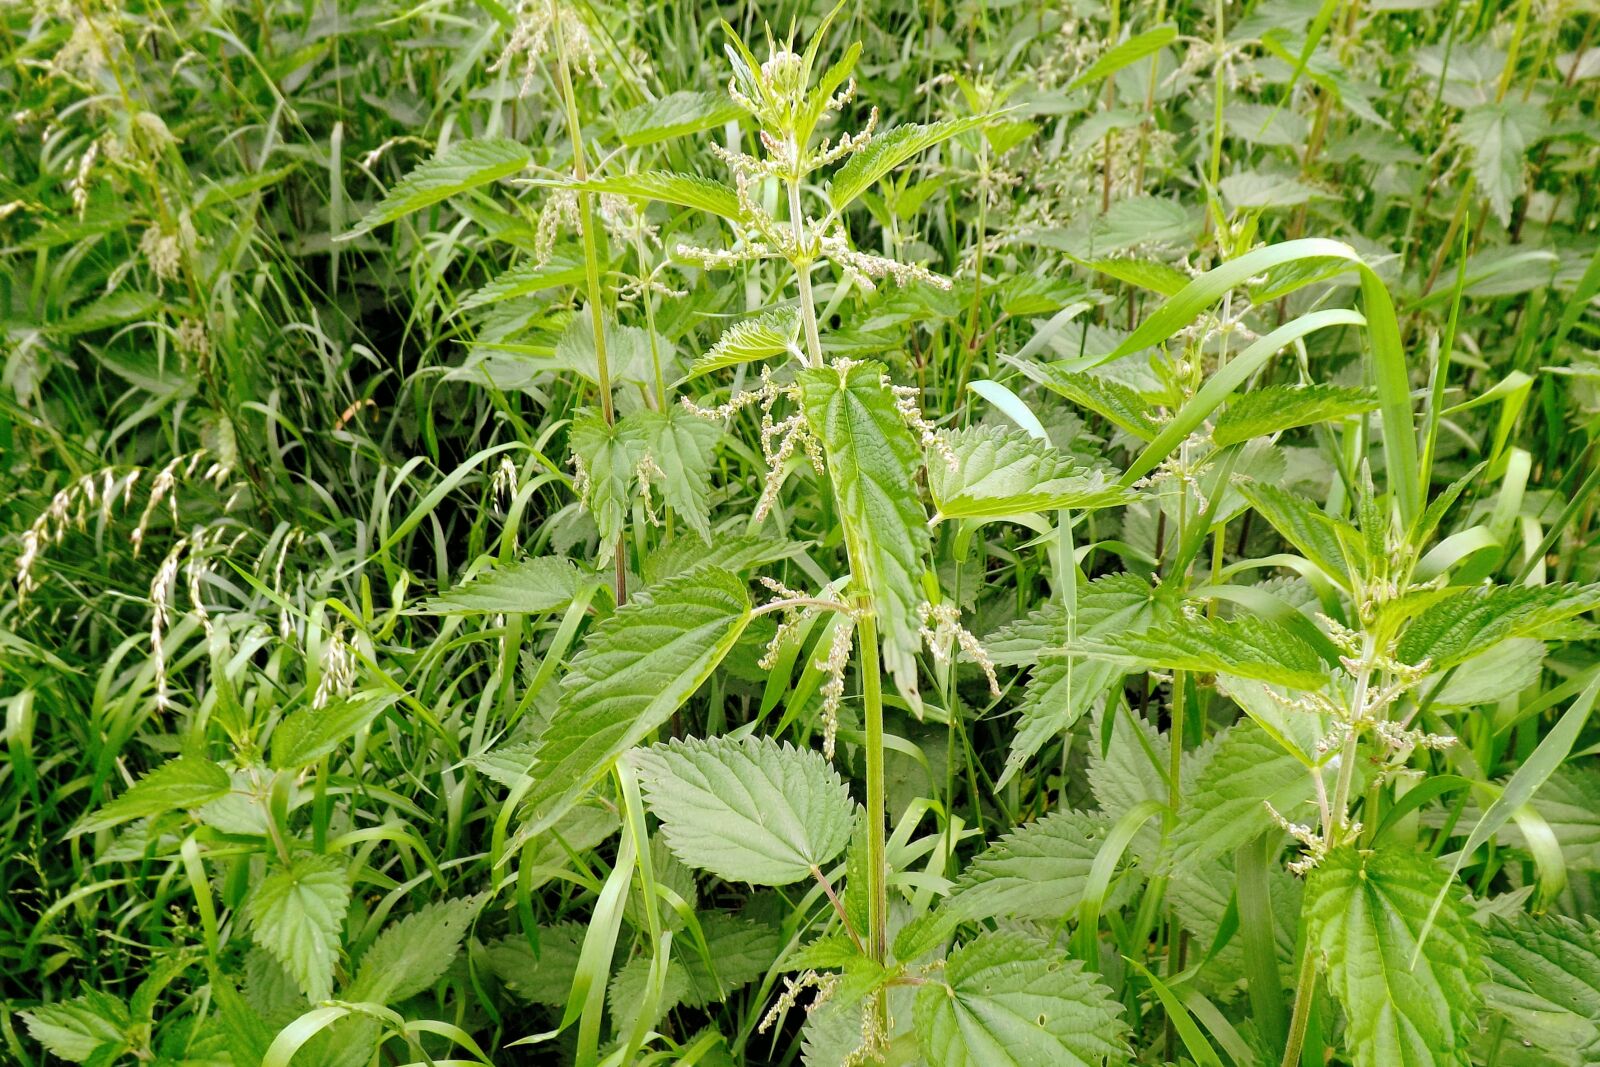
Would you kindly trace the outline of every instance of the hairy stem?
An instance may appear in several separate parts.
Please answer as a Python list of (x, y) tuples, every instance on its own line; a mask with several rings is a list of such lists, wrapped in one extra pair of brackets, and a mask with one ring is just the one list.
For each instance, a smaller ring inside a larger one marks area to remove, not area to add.
[[(809, 258), (801, 258), (794, 262), (797, 278), (800, 309), (804, 330), (808, 361), (810, 367), (821, 367), (823, 360), (810, 277), (811, 262)], [(798, 178), (790, 178), (787, 182), (788, 201), (792, 230), (797, 250), (805, 250), (805, 226)]]
[(887, 957), (887, 930), (886, 781), (884, 758), (882, 682), (875, 618), (870, 610), (862, 614), (858, 623), (859, 654), (863, 685), (866, 778), (867, 782), (868, 881), (869, 951), (875, 962), (884, 963)]

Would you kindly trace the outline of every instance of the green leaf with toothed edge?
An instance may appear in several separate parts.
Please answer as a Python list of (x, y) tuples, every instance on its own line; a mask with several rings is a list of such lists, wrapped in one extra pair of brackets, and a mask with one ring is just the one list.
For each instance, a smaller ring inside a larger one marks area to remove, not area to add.
[(709, 350), (694, 361), (687, 378), (692, 379), (714, 371), (795, 351), (801, 323), (798, 307), (784, 306), (736, 323), (725, 330)]
[(411, 171), (392, 188), (387, 196), (348, 233), (339, 235), (339, 240), (346, 240), (453, 196), (517, 173), (531, 162), (531, 152), (524, 144), (505, 138), (489, 138), (457, 142)]
[(673, 406), (661, 411), (645, 409), (629, 417), (642, 434), (644, 450), (662, 476), (649, 478), (650, 491), (659, 491), (666, 504), (697, 534), (703, 545), (711, 545), (710, 511), (711, 471), (714, 449), (724, 435), (720, 425), (696, 415), (680, 406)]
[(976, 115), (924, 124), (904, 124), (878, 133), (834, 172), (827, 188), (828, 199), (835, 212), (840, 211), (910, 158), (956, 135), (979, 127), (991, 119), (991, 115)]
[(1101, 815), (1060, 809), (1007, 834), (976, 856), (959, 878), (949, 900), (948, 909), (962, 920), (975, 921), (999, 917), (1055, 921), (1078, 909), (1083, 890), (1109, 825)]
[(333, 974), (351, 891), (342, 862), (332, 856), (303, 854), (286, 866), (273, 864), (245, 901), (243, 911), (255, 941), (285, 968), (303, 994), (313, 1002), (327, 999), (333, 991)]
[(922, 986), (915, 1003), (915, 1026), (919, 1046), (931, 1067), (1094, 1067), (1127, 1054), (1120, 1003), (1080, 961), (1065, 959), (1060, 948), (1019, 932), (986, 933), (950, 953), (941, 976)]
[(1485, 931), (1490, 981), (1483, 987), (1487, 1008), (1510, 1021), (1518, 1038), (1565, 1063), (1591, 1063), (1600, 1058), (1600, 921), (1586, 915), (1575, 919), (1553, 914), (1540, 916), (1520, 914), (1510, 919), (1491, 919)]
[(634, 199), (659, 202), (707, 212), (735, 222), (744, 216), (735, 190), (715, 180), (695, 175), (657, 170), (632, 173), (614, 177), (592, 178), (584, 182), (564, 181), (549, 183), (581, 192), (616, 195)]
[(483, 571), (470, 580), (430, 598), (425, 609), (429, 614), (483, 614), (516, 613), (530, 614), (560, 610), (570, 603), (581, 588), (596, 580), (570, 560), (558, 555), (529, 558)]
[(622, 113), (616, 120), (618, 135), (624, 145), (635, 148), (708, 130), (737, 118), (742, 114), (742, 109), (723, 93), (698, 92), (685, 90), (672, 93), (659, 99), (645, 102)]
[(1214, 443), (1221, 447), (1297, 427), (1306, 426), (1375, 410), (1379, 404), (1376, 395), (1371, 389), (1312, 385), (1308, 386), (1270, 386), (1245, 392), (1230, 399), (1222, 415), (1217, 419), (1212, 435)]
[(355, 979), (341, 995), (348, 1000), (392, 1004), (424, 992), (443, 976), (457, 955), (466, 932), (487, 900), (486, 893), (429, 904), (386, 927), (363, 956)]
[(1047, 442), (1037, 440), (1025, 432), (997, 426), (978, 426), (966, 428), (944, 439), (945, 446), (930, 448), (927, 463), (929, 489), (936, 506), (935, 521), (956, 518), (996, 518), (1038, 511), (1097, 508), (1127, 503), (1132, 493), (1107, 480), (1103, 473), (1077, 465)]
[(537, 782), (526, 803), (532, 814), (506, 852), (513, 855), (523, 842), (548, 828), (622, 756), (656, 730), (703, 684), (741, 635), (751, 616), (751, 604), (745, 582), (724, 570), (706, 565), (647, 588), (589, 633), (563, 680), (559, 703), (550, 723), (539, 739), (531, 774)]
[[(1310, 942), (1325, 961), (1329, 988), (1346, 1013), (1345, 1046), (1354, 1067), (1438, 1067), (1467, 1064), (1468, 1047), (1479, 1026), (1478, 1011), (1488, 973), (1481, 960), (1481, 937), (1458, 888), (1450, 891), (1451, 876), (1426, 852), (1380, 849), (1368, 852), (1346, 844), (1325, 857), (1308, 879), (1305, 896)], [(1435, 897), (1443, 891), (1450, 894), (1417, 956), (1417, 937)]]
[(171, 811), (195, 809), (230, 793), (232, 781), (225, 769), (208, 759), (191, 755), (169, 760), (144, 776), (126, 792), (107, 803), (96, 812), (79, 823), (67, 834), (69, 838), (111, 827), (137, 819), (157, 816)]
[(1209, 673), (1227, 673), (1302, 690), (1319, 689), (1327, 680), (1328, 668), (1317, 652), (1293, 631), (1279, 623), (1246, 614), (1231, 620), (1200, 616), (1186, 618), (1139, 633), (1108, 634), (1085, 644), (1153, 667)]
[(846, 786), (820, 753), (797, 749), (764, 736), (675, 741), (631, 754), (648, 806), (661, 822), (667, 844), (682, 862), (727, 880), (763, 885), (784, 885), (812, 877), (812, 872), (834, 859), (848, 844), (856, 809)]
[(868, 595), (876, 613), (882, 640), (884, 665), (902, 694), (910, 698), (917, 690), (916, 654), (921, 646), (919, 604), (930, 537), (915, 475), (923, 451), (906, 425), (881, 363), (865, 361), (804, 370), (797, 377), (802, 409), (811, 434), (821, 442), (833, 486), (854, 582)]

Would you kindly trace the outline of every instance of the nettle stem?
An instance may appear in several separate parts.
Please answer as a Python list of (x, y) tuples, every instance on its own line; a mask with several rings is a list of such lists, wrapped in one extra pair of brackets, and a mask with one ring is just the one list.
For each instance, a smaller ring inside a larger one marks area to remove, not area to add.
[(798, 177), (791, 177), (786, 181), (791, 224), (798, 257), (793, 262), (797, 277), (799, 305), (803, 324), (809, 367), (821, 367), (823, 363), (819, 332), (810, 278), (811, 261), (804, 251), (806, 247), (806, 232)]
[[(1351, 701), (1349, 729), (1339, 754), (1339, 775), (1332, 803), (1324, 807), (1322, 813), (1323, 840), (1331, 847), (1337, 844), (1337, 837), (1346, 833), (1350, 824), (1348, 806), (1358, 752), (1359, 727), (1370, 686), (1376, 651), (1376, 638), (1369, 632), (1364, 635), (1362, 653)], [(1315, 952), (1308, 935), (1306, 943), (1302, 945), (1293, 1015), (1281, 1067), (1292, 1067), (1299, 1062), (1315, 991)], [(1314, 772), (1320, 780), (1320, 769)]]
[(861, 613), (858, 622), (860, 668), (862, 673), (867, 798), (869, 951), (873, 959), (881, 964), (887, 961), (887, 924), (888, 914), (886, 839), (886, 781), (884, 751), (882, 681), (875, 616), (868, 610)]
[[(607, 356), (597, 250), (593, 227), (591, 194), (580, 190), (577, 195), (580, 230), (585, 262), (586, 292), (596, 357), (596, 374), (602, 414), (606, 425), (614, 425), (615, 416)], [(557, 65), (557, 76), (573, 158), (573, 176), (578, 183), (586, 182), (588, 177), (582, 133), (560, 19), (553, 18)], [(614, 556), (614, 592), (616, 604), (620, 607), (626, 600), (626, 568), (624, 539), (619, 537)]]

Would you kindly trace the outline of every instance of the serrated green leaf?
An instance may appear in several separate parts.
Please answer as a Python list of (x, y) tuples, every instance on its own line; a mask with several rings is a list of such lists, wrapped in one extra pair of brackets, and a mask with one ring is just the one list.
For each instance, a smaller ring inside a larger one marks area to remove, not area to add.
[(1355, 578), (1366, 566), (1364, 543), (1358, 531), (1347, 522), (1330, 516), (1301, 497), (1268, 483), (1245, 479), (1236, 483), (1235, 488), (1268, 523), (1306, 559), (1317, 566), (1334, 582), (1346, 590), (1352, 589)]
[(975, 857), (959, 877), (947, 906), (952, 913), (967, 922), (999, 918), (1058, 920), (1078, 909), (1085, 884), (1108, 826), (1100, 815), (1060, 809), (1007, 834)]
[(488, 898), (484, 894), (430, 903), (385, 928), (363, 956), (356, 977), (342, 995), (346, 1000), (392, 1004), (424, 992), (442, 977), (459, 952), (462, 939)]
[(989, 115), (976, 115), (955, 119), (949, 119), (927, 124), (908, 124), (896, 126), (877, 134), (834, 172), (828, 186), (828, 199), (834, 211), (839, 212), (900, 165), (919, 153), (963, 132), (979, 127), (989, 120)]
[(1230, 620), (1202, 616), (1187, 618), (1139, 633), (1111, 634), (1098, 639), (1098, 644), (1149, 666), (1209, 673), (1227, 673), (1297, 689), (1319, 689), (1327, 681), (1328, 667), (1312, 648), (1293, 631), (1279, 623), (1249, 615)]
[(628, 418), (639, 427), (645, 454), (650, 457), (661, 476), (650, 483), (659, 490), (667, 505), (697, 534), (704, 545), (711, 545), (710, 513), (711, 469), (714, 448), (724, 435), (720, 426), (676, 405), (661, 411), (645, 409)]
[(470, 580), (429, 599), (426, 609), (429, 614), (488, 614), (511, 613), (534, 614), (559, 610), (571, 602), (580, 589), (596, 580), (565, 557), (548, 556), (530, 558), (482, 572)]
[(102, 295), (63, 320), (50, 326), (50, 332), (68, 336), (100, 330), (149, 317), (160, 307), (161, 301), (156, 294), (128, 289), (120, 289)]
[(377, 717), (397, 702), (400, 695), (390, 690), (358, 692), (329, 702), (324, 708), (303, 707), (293, 712), (277, 725), (271, 739), (271, 766), (279, 771), (306, 767), (331, 753), (343, 742), (371, 724)]
[(1150, 414), (1151, 406), (1132, 388), (1120, 382), (1092, 373), (1068, 371), (1057, 364), (1037, 365), (1036, 378), (1041, 384), (1077, 404), (1099, 414), (1117, 426), (1141, 440), (1152, 441), (1161, 430)]
[(693, 379), (713, 371), (795, 351), (800, 324), (798, 307), (784, 306), (741, 321), (726, 329), (711, 348), (695, 360), (687, 377)]
[(505, 270), (463, 299), (459, 306), (462, 311), (527, 296), (543, 290), (577, 285), (584, 280), (586, 267), (582, 258), (567, 251), (560, 251), (543, 261), (530, 261)]
[(928, 462), (928, 485), (936, 507), (935, 522), (955, 518), (996, 518), (1064, 508), (1098, 508), (1126, 503), (1132, 497), (1128, 491), (1106, 480), (1104, 473), (1077, 465), (1052, 446), (1021, 431), (997, 426), (974, 426), (957, 432), (946, 440), (955, 463), (953, 467), (941, 448), (932, 450)]
[(1141, 33), (1119, 43), (1102, 54), (1085, 70), (1069, 84), (1067, 91), (1072, 92), (1106, 78), (1148, 56), (1153, 54), (1177, 39), (1178, 31), (1175, 25), (1166, 23)]
[(1379, 850), (1368, 852), (1347, 844), (1330, 853), (1314, 871), (1305, 888), (1311, 942), (1326, 961), (1329, 986), (1346, 1013), (1345, 1047), (1355, 1067), (1383, 1067), (1466, 1064), (1468, 1046), (1477, 1030), (1481, 988), (1488, 975), (1480, 959), (1480, 936), (1458, 891), (1451, 894), (1413, 967), (1417, 936), (1435, 896), (1449, 884), (1450, 877), (1427, 852)]
[(930, 1067), (1098, 1067), (1109, 1059), (1126, 1055), (1121, 1007), (1108, 990), (1076, 960), (1064, 959), (1059, 950), (1020, 933), (987, 933), (949, 955), (941, 980), (923, 985), (915, 1004), (916, 1036)]
[(744, 581), (723, 570), (705, 566), (646, 589), (590, 633), (562, 681), (560, 702), (550, 725), (540, 738), (532, 773), (538, 781), (528, 801), (534, 815), (518, 833), (517, 844), (546, 829), (622, 755), (662, 725), (699, 688), (737, 640), (750, 619), (751, 605)]
[(710, 547), (695, 540), (678, 539), (660, 547), (644, 561), (643, 577), (652, 584), (700, 566), (713, 566), (732, 573), (740, 574), (763, 564), (791, 558), (804, 551), (806, 544), (766, 534), (718, 535)]
[(529, 148), (505, 137), (458, 141), (433, 158), (417, 166), (396, 184), (382, 202), (369, 212), (352, 231), (339, 236), (348, 239), (448, 198), (514, 174), (528, 166), (531, 160)]
[(104, 829), (137, 819), (157, 816), (171, 811), (195, 809), (230, 793), (232, 780), (224, 769), (210, 760), (197, 756), (180, 756), (161, 765), (136, 782), (127, 792), (105, 804), (99, 810), (76, 825), (68, 834), (69, 838)]
[(1269, 386), (1239, 394), (1230, 399), (1224, 412), (1217, 420), (1212, 435), (1214, 443), (1221, 447), (1268, 435), (1292, 428), (1320, 423), (1374, 410), (1379, 403), (1373, 390), (1322, 385), (1305, 386)]
[(1600, 585), (1506, 586), (1461, 591), (1429, 606), (1410, 624), (1397, 645), (1398, 658), (1413, 665), (1428, 661), (1435, 671), (1446, 669), (1509, 637), (1540, 636), (1547, 629), (1600, 606)]
[(1528, 105), (1509, 101), (1482, 104), (1466, 110), (1461, 117), (1459, 129), (1462, 143), (1470, 147), (1473, 176), (1502, 225), (1509, 225), (1513, 203), (1525, 187), (1524, 167), (1527, 142), (1523, 126), (1530, 120)]
[(1178, 826), (1172, 837), (1173, 865), (1187, 866), (1229, 853), (1276, 826), (1267, 805), (1292, 822), (1312, 823), (1315, 810), (1307, 807), (1316, 794), (1311, 770), (1276, 742), (1254, 721), (1242, 720), (1223, 731), (1211, 755), (1190, 788), (1184, 791)]
[(736, 222), (744, 216), (737, 194), (733, 189), (717, 181), (696, 175), (656, 170), (603, 178), (592, 178), (585, 182), (564, 182), (559, 184), (577, 191), (601, 194), (610, 194), (636, 199), (660, 202), (707, 212)]
[(698, 92), (685, 90), (672, 93), (657, 100), (645, 102), (622, 113), (615, 121), (619, 138), (628, 147), (638, 147), (696, 133), (719, 126), (738, 117), (743, 111), (723, 93)]
[(903, 695), (913, 695), (917, 687), (915, 656), (921, 644), (918, 606), (922, 599), (921, 582), (929, 540), (926, 517), (914, 477), (922, 452), (899, 413), (882, 364), (865, 360), (842, 369), (828, 367), (804, 370), (798, 376), (802, 408), (811, 432), (823, 445), (835, 493), (854, 583), (870, 597), (882, 634), (885, 666)]
[(29, 1034), (55, 1056), (73, 1063), (86, 1063), (92, 1059), (110, 1065), (128, 1046), (128, 1032), (132, 1023), (127, 1006), (117, 997), (95, 990), (89, 990), (80, 996), (47, 1004), (19, 1012), (26, 1024)]
[(352, 891), (341, 862), (333, 856), (302, 854), (285, 867), (274, 863), (246, 900), (243, 909), (255, 941), (285, 968), (303, 994), (315, 1003), (331, 996), (334, 966), (339, 953), (340, 935)]
[(1590, 1063), (1600, 1057), (1600, 922), (1588, 915), (1575, 919), (1557, 915), (1535, 916), (1522, 914), (1510, 919), (1492, 919), (1486, 930), (1486, 958), (1491, 980), (1483, 987), (1487, 1007), (1510, 1021), (1517, 1036), (1527, 1044), (1547, 1052), (1560, 1063)]
[(579, 964), (580, 949), (587, 927), (577, 922), (564, 922), (537, 928), (539, 948), (537, 955), (525, 936), (519, 934), (490, 944), (484, 951), (484, 963), (512, 994), (526, 1002), (559, 1009), (565, 1005)]
[(1179, 292), (1190, 281), (1189, 276), (1178, 269), (1157, 261), (1130, 259), (1100, 259), (1089, 261), (1085, 265), (1120, 281), (1169, 296)]
[(848, 844), (855, 811), (847, 787), (819, 753), (795, 749), (765, 736), (737, 739), (725, 737), (671, 742), (632, 755), (648, 805), (661, 822), (667, 843), (682, 862), (727, 880), (763, 885), (783, 885), (812, 877), (812, 872), (834, 859)]
[(598, 410), (586, 407), (574, 417), (568, 436), (569, 449), (579, 466), (579, 476), (576, 480), (582, 502), (594, 520), (600, 535), (599, 558), (609, 558), (625, 527), (635, 491), (639, 466), (646, 448), (642, 426), (635, 420), (626, 418), (608, 425)]

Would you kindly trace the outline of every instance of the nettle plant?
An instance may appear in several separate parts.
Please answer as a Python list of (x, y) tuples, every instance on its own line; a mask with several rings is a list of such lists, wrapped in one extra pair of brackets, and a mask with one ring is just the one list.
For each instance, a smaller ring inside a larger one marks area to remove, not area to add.
[[(529, 0), (494, 70), (530, 90), (547, 74), (567, 160), (523, 180), (534, 154), (512, 137), (459, 140), (403, 178), (349, 236), (362, 236), (451, 198), (531, 245), (532, 257), (466, 298), (464, 310), (502, 307), (565, 286), (583, 295), (551, 347), (480, 336), (491, 386), (496, 352), (571, 376), (583, 398), (544, 432), (477, 452), (504, 507), (499, 549), (415, 613), (447, 620), (489, 618), (503, 653), (470, 722), (442, 725), (430, 704), (376, 664), (379, 646), (402, 643), (404, 584), (386, 611), (327, 600), (302, 619), (275, 587), (251, 586), (306, 632), (306, 659), (241, 685), (252, 650), (211, 639), (212, 685), (179, 754), (79, 823), (74, 838), (118, 829), (123, 853), (170, 845), (196, 904), (204, 953), (179, 953), (126, 998), (99, 991), (31, 1013), (32, 1030), (96, 1063), (227, 1045), (238, 1062), (369, 1063), (396, 1041), (424, 1061), (441, 1039), (488, 1063), (472, 1036), (490, 1025), (465, 1007), (450, 1022), (414, 1020), (405, 1003), (447, 980), (503, 988), (559, 1013), (557, 1030), (524, 1039), (585, 1064), (743, 1057), (835, 1064), (1323, 1063), (1335, 1047), (1360, 1066), (1479, 1059), (1485, 1006), (1525, 1032), (1582, 985), (1591, 928), (1521, 912), (1561, 894), (1566, 874), (1550, 828), (1527, 803), (1575, 747), (1600, 685), (1581, 672), (1528, 707), (1511, 702), (1600, 599), (1595, 587), (1544, 584), (1543, 564), (1586, 492), (1513, 561), (1508, 544), (1531, 461), (1497, 431), (1481, 464), (1433, 493), (1451, 346), (1433, 346), (1419, 431), (1400, 319), (1381, 278), (1345, 243), (1305, 238), (1262, 248), (1212, 202), (1219, 265), (1188, 280), (1156, 272), (1166, 302), (1106, 350), (1039, 362), (1034, 345), (1007, 360), (1014, 376), (970, 383), (999, 418), (956, 428), (928, 420), (927, 396), (962, 392), (980, 342), (982, 243), (960, 382), (896, 383), (894, 363), (830, 341), (836, 312), (883, 284), (924, 296), (950, 284), (928, 268), (856, 247), (850, 211), (930, 148), (974, 156), (979, 179), (1022, 131), (989, 110), (1009, 90), (960, 79), (972, 117), (883, 128), (855, 102), (858, 45), (824, 66), (825, 19), (804, 48), (769, 37), (764, 61), (728, 26), (728, 98), (673, 93), (601, 123), (620, 143), (602, 154), (585, 134), (577, 84), (607, 63), (573, 8)], [(450, 815), (446, 845), (481, 830), (482, 854), (442, 863), (406, 820), (424, 818), (409, 799), (361, 776), (373, 724), (410, 718), (446, 750), (445, 811), (456, 812), (470, 774), (505, 787), (504, 800), (468, 831)], [(986, 551), (1039, 555), (1049, 596), (979, 641), (962, 620)], [(675, 275), (744, 282), (747, 310), (695, 359), (680, 361), (664, 335), (699, 309), (668, 281)], [(946, 789), (891, 811), (889, 754), (916, 748), (887, 729), (886, 716), (948, 730)], [(1120, 472), (1052, 444), (1044, 404), (1084, 412), (1112, 427), (1133, 458)], [(153, 1036), (162, 992), (191, 967), (204, 968), (222, 1031)], [(739, 121), (757, 127), (707, 151), (729, 180), (633, 166), (652, 147)], [(567, 495), (557, 520), (599, 565), (520, 551), (517, 525), (547, 487)], [(1333, 468), (1322, 504), (1285, 489), (1275, 440), (1312, 434)], [(1150, 58), (1176, 34), (1164, 26), (1109, 49), (1071, 84), (1084, 88)], [(1554, 729), (1522, 749), (1510, 780), (1491, 782), (1509, 734), (1567, 700)], [(1005, 764), (992, 777), (974, 756), (969, 731), (1004, 706)], [(760, 688), (759, 714), (729, 730), (722, 683), (733, 675)], [(1355, 337), (1358, 374), (1315, 383), (1307, 345), (1341, 358)], [(675, 1012), (736, 1003), (732, 1027), (682, 1034)], [(1582, 1026), (1538, 1039), (1555, 1063), (1592, 1054)], [(540, 200), (503, 211), (484, 194), (510, 178)], [(282, 674), (305, 682), (264, 741)], [(497, 899), (512, 932), (483, 942), (474, 933)], [(442, 899), (388, 921), (409, 890), (434, 885)], [(537, 657), (520, 658), (530, 616), (553, 623)], [(821, 554), (815, 561), (789, 532), (819, 514)], [(484, 880), (475, 895), (447, 897), (458, 864)], [(985, 543), (994, 525), (1033, 535), (1016, 549)], [(1300, 380), (1269, 385), (1266, 374), (1287, 350)], [(203, 743), (207, 722), (228, 735), (227, 767)], [(1084, 777), (1095, 808), (1053, 801)], [(1355, 284), (1362, 310), (1319, 307)], [(1283, 551), (1247, 557), (1267, 526)], [(199, 826), (172, 836), (174, 811), (194, 812)], [(380, 844), (398, 849), (399, 864), (367, 865)], [(1490, 396), (1515, 423), (1515, 391)], [(1088, 577), (1107, 554), (1127, 570)], [(1099, 296), (1055, 312), (1066, 323)]]

